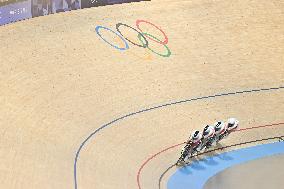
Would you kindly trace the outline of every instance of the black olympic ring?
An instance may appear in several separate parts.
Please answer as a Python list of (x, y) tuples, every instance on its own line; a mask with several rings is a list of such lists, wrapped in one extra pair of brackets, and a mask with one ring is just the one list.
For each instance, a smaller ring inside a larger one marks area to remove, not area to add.
[[(122, 23), (117, 23), (116, 25), (116, 29), (119, 34), (125, 38), (125, 40), (126, 40), (132, 44), (139, 47), (147, 48), (149, 45), (149, 43), (145, 36), (140, 32), (136, 29), (126, 24)], [(119, 29), (120, 26), (124, 26), (130, 28), (138, 33), (138, 36), (140, 39), (139, 35), (140, 36), (144, 39), (145, 43), (144, 45), (143, 41), (139, 40), (141, 41), (143, 45), (138, 44), (133, 42), (124, 36)]]

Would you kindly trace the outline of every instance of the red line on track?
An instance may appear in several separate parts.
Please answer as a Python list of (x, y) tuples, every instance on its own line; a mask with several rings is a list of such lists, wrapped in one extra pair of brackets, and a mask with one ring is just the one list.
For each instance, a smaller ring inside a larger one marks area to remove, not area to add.
[[(136, 177), (138, 188), (141, 189), (140, 176), (143, 169), (149, 162), (157, 156), (169, 150), (179, 146), (185, 143), (184, 141), (183, 143), (181, 143), (168, 147), (153, 155), (147, 159), (146, 160), (140, 167), (139, 169)], [(268, 127), (272, 127), (282, 125), (284, 125), (284, 122), (280, 122), (282, 123), (277, 123), (264, 125), (251, 127), (240, 129), (239, 129), (234, 132), (243, 132), (249, 130), (263, 128)]]
[(153, 155), (145, 161), (139, 169), (137, 175), (137, 180), (138, 188), (141, 189), (140, 180), (140, 178), (141, 172), (145, 165), (151, 160), (160, 154), (170, 149), (174, 148), (183, 144), (185, 143), (180, 143), (175, 145), (174, 145), (167, 148)]
[(282, 123), (269, 124), (265, 125), (252, 127), (245, 128), (236, 130), (235, 132), (243, 131), (247, 131), (248, 130), (262, 128), (266, 127), (270, 127), (282, 125), (284, 124), (284, 122)]

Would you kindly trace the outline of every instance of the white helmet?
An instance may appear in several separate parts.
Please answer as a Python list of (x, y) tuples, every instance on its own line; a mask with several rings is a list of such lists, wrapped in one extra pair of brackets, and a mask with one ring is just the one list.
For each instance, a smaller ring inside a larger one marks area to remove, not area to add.
[(225, 122), (220, 121), (216, 121), (218, 122), (215, 122), (214, 127), (216, 135), (217, 134), (221, 134), (225, 132), (226, 131), (226, 127), (224, 123)]
[(239, 121), (235, 118), (229, 118), (227, 122), (228, 126), (228, 130), (231, 131), (229, 130), (234, 130), (238, 128), (238, 125)]
[(191, 135), (191, 139), (193, 143), (198, 142), (200, 139), (201, 141), (202, 135), (200, 132), (201, 131), (196, 130), (194, 131), (193, 131)]
[(204, 127), (206, 128), (203, 129), (203, 137), (206, 138), (210, 137), (210, 136), (214, 135), (215, 131), (213, 126), (208, 125)]

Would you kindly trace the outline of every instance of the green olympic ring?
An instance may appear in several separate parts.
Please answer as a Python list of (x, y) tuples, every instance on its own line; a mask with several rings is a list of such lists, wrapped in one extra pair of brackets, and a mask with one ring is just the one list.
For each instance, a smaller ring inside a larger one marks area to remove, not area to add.
[[(163, 45), (167, 50), (167, 54), (161, 54), (157, 52), (156, 52), (148, 46), (147, 47), (149, 50), (158, 55), (164, 57), (169, 57), (171, 54), (171, 52), (167, 45), (163, 44)], [(152, 37), (153, 38), (161, 43), (163, 42), (156, 37), (150, 34), (144, 32), (141, 34)], [(141, 43), (143, 44), (142, 38), (140, 33), (138, 36), (138, 37)]]

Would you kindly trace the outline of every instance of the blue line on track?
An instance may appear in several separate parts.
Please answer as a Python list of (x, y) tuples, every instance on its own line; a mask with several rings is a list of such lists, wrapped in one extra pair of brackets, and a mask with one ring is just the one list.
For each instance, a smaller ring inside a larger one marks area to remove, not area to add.
[(79, 149), (77, 150), (74, 162), (74, 189), (78, 189), (77, 176), (77, 164), (80, 154), (81, 151), (85, 145), (87, 141), (88, 141), (104, 128), (112, 126), (112, 124), (119, 121), (132, 116), (142, 113), (157, 109), (164, 107), (190, 102), (200, 100), (204, 100), (206, 99), (219, 97), (226, 96), (241, 94), (258, 92), (267, 91), (277, 90), (284, 89), (284, 86), (278, 86), (280, 87), (276, 87), (257, 89), (253, 89), (240, 91), (225, 93), (216, 94), (207, 96), (193, 98), (181, 100), (169, 103), (167, 103), (140, 110), (135, 112), (130, 113), (115, 119), (103, 125), (90, 134), (80, 145)]
[(197, 160), (193, 162), (189, 165), (179, 169), (171, 176), (167, 184), (167, 189), (202, 189), (203, 187), (210, 178), (222, 171), (230, 167), (257, 159), (275, 155), (280, 154), (284, 154), (284, 142), (276, 142), (274, 143), (259, 145), (229, 152), (227, 152), (220, 154), (208, 157), (198, 161)]

